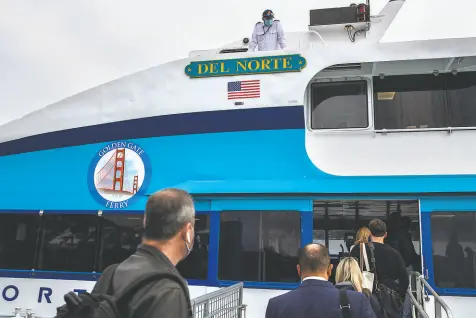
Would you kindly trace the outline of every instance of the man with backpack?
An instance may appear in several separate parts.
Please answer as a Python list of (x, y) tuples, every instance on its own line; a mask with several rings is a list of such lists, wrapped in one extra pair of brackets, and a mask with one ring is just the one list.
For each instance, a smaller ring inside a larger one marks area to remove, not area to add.
[(134, 318), (163, 317), (188, 318), (192, 316), (189, 292), (186, 282), (180, 275), (175, 266), (189, 254), (192, 249), (194, 237), (195, 210), (192, 198), (187, 192), (176, 189), (165, 189), (154, 194), (147, 200), (144, 219), (144, 231), (142, 243), (134, 254), (118, 265), (112, 265), (105, 269), (91, 293), (86, 293), (79, 296), (74, 293), (65, 294), (66, 305), (58, 309), (57, 318), (81, 317), (108, 318)]

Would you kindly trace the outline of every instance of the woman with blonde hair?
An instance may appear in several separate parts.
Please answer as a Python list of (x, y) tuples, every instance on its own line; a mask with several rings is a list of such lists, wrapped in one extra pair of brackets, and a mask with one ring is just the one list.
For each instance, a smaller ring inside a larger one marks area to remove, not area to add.
[(335, 279), (336, 283), (335, 287), (339, 289), (344, 288), (367, 294), (371, 294), (367, 289), (363, 289), (362, 284), (363, 278), (358, 262), (354, 258), (350, 257), (346, 257), (341, 260), (337, 266)]
[(371, 235), (370, 229), (368, 227), (364, 226), (357, 231), (356, 238), (354, 245), (357, 245), (363, 243), (368, 243)]
[(371, 291), (363, 287), (363, 276), (358, 263), (353, 257), (348, 257), (341, 259), (338, 265), (336, 271), (335, 279), (336, 283), (335, 287), (338, 289), (343, 289), (350, 290), (362, 293), (368, 297), (372, 308), (377, 317), (383, 317), (381, 314), (381, 308), (379, 304), (375, 300), (372, 296)]
[(368, 243), (371, 235), (371, 233), (368, 227), (364, 226), (363, 225), (358, 231), (356, 235), (356, 239), (354, 243), (355, 244), (350, 247), (350, 251), (357, 245), (364, 243)]

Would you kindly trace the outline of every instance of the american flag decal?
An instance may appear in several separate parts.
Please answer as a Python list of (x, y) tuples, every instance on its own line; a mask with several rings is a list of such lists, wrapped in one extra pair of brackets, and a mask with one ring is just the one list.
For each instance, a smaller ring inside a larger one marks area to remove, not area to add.
[(228, 100), (237, 99), (256, 98), (260, 98), (260, 80), (246, 80), (243, 81), (228, 82)]

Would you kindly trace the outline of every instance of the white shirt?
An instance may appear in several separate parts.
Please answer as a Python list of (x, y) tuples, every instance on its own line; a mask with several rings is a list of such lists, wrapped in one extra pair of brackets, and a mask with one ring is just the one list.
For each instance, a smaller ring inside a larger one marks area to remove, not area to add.
[(303, 283), (306, 280), (312, 279), (317, 280), (326, 281), (328, 280), (322, 277), (314, 276), (309, 276), (302, 279)]
[(287, 46), (285, 40), (284, 32), (279, 20), (274, 20), (272, 25), (269, 27), (265, 26), (263, 22), (259, 22), (255, 25), (252, 36), (248, 51), (254, 51), (257, 46), (258, 51), (266, 51), (283, 49)]

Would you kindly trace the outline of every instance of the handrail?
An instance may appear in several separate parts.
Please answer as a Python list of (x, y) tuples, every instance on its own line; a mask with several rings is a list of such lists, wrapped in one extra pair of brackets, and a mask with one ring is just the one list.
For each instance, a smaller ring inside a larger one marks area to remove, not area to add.
[(241, 282), (225, 288), (222, 288), (215, 291), (198, 297), (191, 300), (193, 317), (209, 318), (226, 315), (228, 317), (244, 318), (246, 315), (246, 306), (243, 302), (243, 282)]
[(413, 295), (411, 290), (408, 290), (407, 292), (408, 296), (409, 294), (410, 300), (419, 313), (424, 318), (429, 318), (428, 314), (426, 313), (424, 309), (418, 302)]
[(390, 129), (375, 129), (373, 132), (377, 134), (381, 134), (383, 135), (396, 133), (415, 132), (433, 132), (431, 131), (440, 132), (438, 131), (444, 132), (448, 132), (449, 135), (453, 132), (460, 131), (471, 131), (476, 130), (476, 127), (441, 127), (439, 128), (412, 128)]
[(441, 317), (441, 310), (442, 306), (445, 311), (448, 318), (452, 318), (454, 317), (451, 310), (445, 302), (436, 292), (427, 281), (423, 275), (421, 275), (417, 277), (418, 281), (423, 284), (424, 287), (429, 290), (432, 295), (434, 296), (435, 300), (435, 313), (436, 317)]

